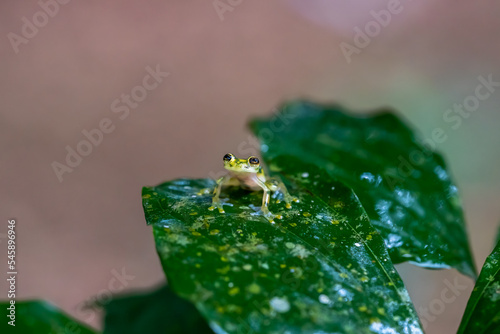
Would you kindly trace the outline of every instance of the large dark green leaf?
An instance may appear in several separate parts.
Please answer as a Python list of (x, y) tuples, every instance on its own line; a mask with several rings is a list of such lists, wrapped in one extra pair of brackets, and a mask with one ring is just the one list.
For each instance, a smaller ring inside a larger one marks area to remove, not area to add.
[(236, 188), (227, 188), (224, 192), (232, 206), (225, 206), (225, 214), (207, 210), (211, 205), (211, 196), (201, 190), (215, 186), (212, 180), (177, 180), (143, 189), (143, 204), (147, 222), (152, 224), (158, 253), (170, 285), (175, 292), (194, 303), (217, 333), (317, 333), (321, 332), (362, 333), (420, 333), (421, 329), (405, 288), (393, 266), (379, 234), (370, 224), (367, 216), (356, 197), (349, 188), (331, 180), (324, 172), (312, 165), (305, 168), (296, 164), (294, 159), (282, 158), (288, 167), (283, 173), (287, 175), (291, 194), (301, 200), (290, 209), (285, 209), (283, 203), (271, 202), (270, 211), (284, 215), (273, 225), (257, 211), (263, 192), (249, 192)]
[(7, 302), (0, 303), (0, 307), (3, 311), (0, 327), (0, 333), (44, 334), (63, 333), (71, 334), (75, 333), (82, 334), (92, 334), (97, 332), (84, 325), (74, 320), (51, 304), (43, 301), (16, 301), (15, 306), (15, 326), (8, 325), (8, 321), (12, 321), (9, 317), (11, 310), (9, 310), (10, 304)]
[(467, 305), (462, 321), (459, 328), (458, 333), (472, 333), (477, 334), (488, 333), (500, 333), (500, 241), (493, 251), (488, 257), (485, 262)]
[(384, 238), (392, 259), (396, 263), (410, 261), (418, 265), (430, 268), (455, 268), (469, 276), (476, 276), (465, 230), (463, 214), (457, 190), (451, 179), (441, 156), (428, 150), (418, 143), (412, 131), (393, 114), (384, 111), (372, 116), (351, 116), (336, 106), (322, 106), (305, 102), (286, 104), (275, 118), (251, 122), (251, 127), (261, 141), (261, 152), (271, 168), (286, 169), (287, 165), (277, 158), (281, 155), (294, 156), (299, 162), (312, 163), (326, 170), (330, 177), (341, 181), (353, 189), (361, 201), (372, 223), (380, 232)]
[(137, 293), (116, 297), (103, 305), (105, 310), (104, 329), (104, 334), (141, 334), (145, 333), (150, 334), (206, 334), (213, 333), (204, 319), (192, 304), (173, 293), (168, 286), (164, 286), (154, 291), (145, 293)]

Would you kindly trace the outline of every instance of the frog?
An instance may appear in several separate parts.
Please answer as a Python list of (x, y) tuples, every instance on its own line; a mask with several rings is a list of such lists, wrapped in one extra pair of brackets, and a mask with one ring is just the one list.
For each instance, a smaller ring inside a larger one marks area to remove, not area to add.
[[(270, 223), (274, 224), (276, 219), (282, 219), (282, 215), (273, 214), (268, 207), (272, 192), (274, 198), (278, 193), (282, 193), (285, 206), (289, 210), (292, 206), (292, 202), (298, 202), (298, 199), (290, 195), (285, 185), (280, 179), (268, 176), (265, 171), (258, 157), (254, 156), (250, 156), (246, 159), (240, 159), (230, 153), (228, 153), (223, 156), (224, 167), (229, 173), (216, 181), (216, 185), (213, 191), (212, 204), (208, 209), (212, 211), (217, 208), (220, 213), (225, 213), (223, 207), (223, 203), (220, 198), (222, 187), (227, 186), (238, 186), (251, 191), (263, 191), (261, 210), (262, 214), (267, 218)], [(280, 203), (279, 199), (275, 202)]]

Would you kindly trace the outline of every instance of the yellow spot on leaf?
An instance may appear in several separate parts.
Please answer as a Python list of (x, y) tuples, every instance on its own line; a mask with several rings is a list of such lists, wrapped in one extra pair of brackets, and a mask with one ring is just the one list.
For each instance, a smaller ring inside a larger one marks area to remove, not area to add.
[(239, 293), (240, 290), (239, 287), (234, 287), (232, 288), (228, 291), (228, 294), (231, 296), (233, 296)]
[(330, 222), (334, 225), (338, 225), (339, 223), (339, 221), (337, 220), (333, 220)]
[(253, 283), (249, 285), (247, 289), (248, 291), (249, 292), (253, 294), (257, 294), (261, 292), (261, 290), (260, 286), (255, 283)]
[(210, 235), (214, 235), (219, 234), (220, 231), (217, 229), (212, 230), (210, 231)]
[(361, 306), (357, 309), (361, 312), (366, 312), (367, 311), (367, 307), (365, 306)]
[(229, 272), (230, 268), (231, 267), (227, 266), (225, 267), (216, 269), (217, 272), (224, 275), (225, 274), (227, 274)]
[(303, 215), (305, 217), (309, 217), (312, 215), (308, 212), (304, 212)]
[(280, 264), (281, 269), (282, 268), (286, 268), (286, 264)]

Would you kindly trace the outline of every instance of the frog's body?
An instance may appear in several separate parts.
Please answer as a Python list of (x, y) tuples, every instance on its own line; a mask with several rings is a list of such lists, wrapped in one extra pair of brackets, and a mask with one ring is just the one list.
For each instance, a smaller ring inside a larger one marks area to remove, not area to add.
[(272, 214), (268, 208), (271, 192), (280, 192), (283, 194), (286, 207), (290, 209), (292, 201), (298, 201), (290, 196), (284, 184), (279, 180), (267, 177), (262, 167), (258, 158), (251, 156), (247, 159), (239, 159), (229, 153), (223, 157), (225, 169), (230, 173), (217, 180), (217, 185), (214, 190), (213, 195), (213, 206), (208, 209), (213, 210), (217, 207), (220, 213), (224, 213), (223, 204), (220, 199), (220, 193), (223, 186), (240, 186), (246, 189), (254, 191), (263, 190), (263, 196), (261, 210), (262, 212), (270, 222), (274, 223), (274, 218), (281, 218), (281, 216)]

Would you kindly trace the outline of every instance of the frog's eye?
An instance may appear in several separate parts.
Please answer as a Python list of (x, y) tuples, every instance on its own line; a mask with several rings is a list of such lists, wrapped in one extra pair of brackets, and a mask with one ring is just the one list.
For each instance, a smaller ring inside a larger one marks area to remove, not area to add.
[(229, 162), (235, 159), (235, 156), (233, 154), (227, 153), (229, 154), (225, 154), (223, 158), (224, 163), (225, 162)]
[(248, 161), (250, 165), (256, 167), (254, 166), (258, 166), (260, 162), (258, 158), (253, 156), (252, 156), (248, 158)]

